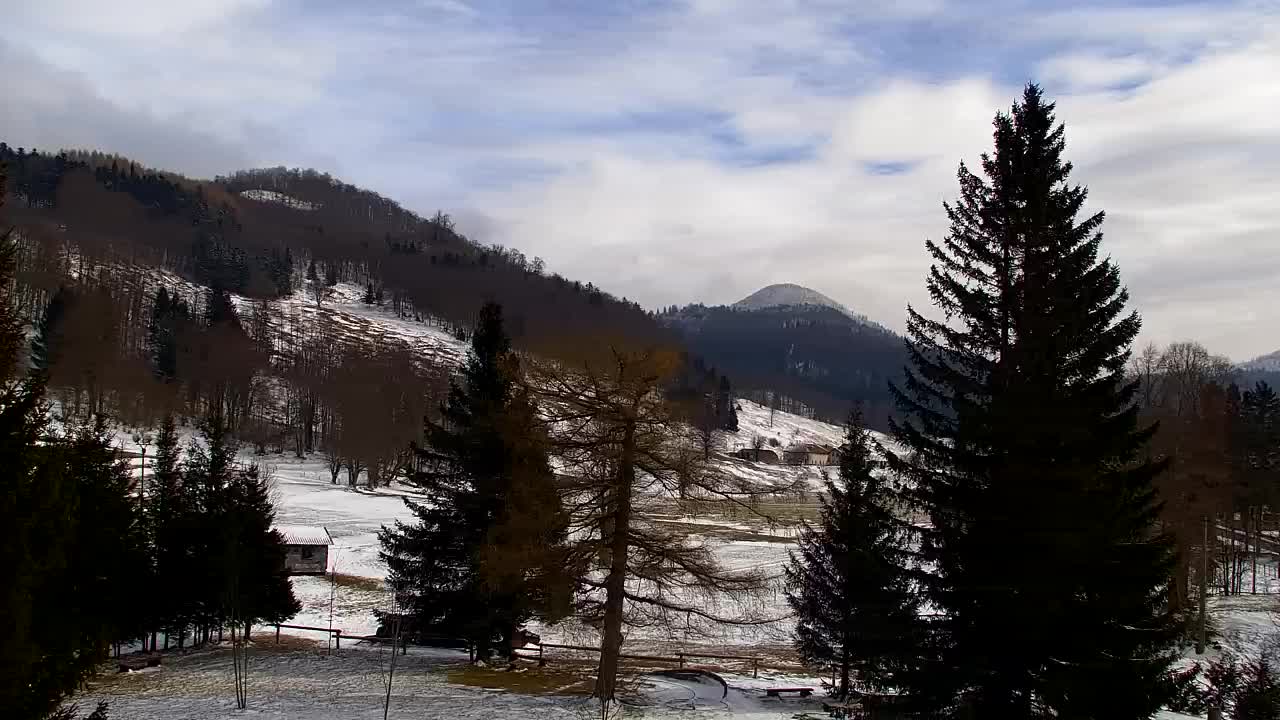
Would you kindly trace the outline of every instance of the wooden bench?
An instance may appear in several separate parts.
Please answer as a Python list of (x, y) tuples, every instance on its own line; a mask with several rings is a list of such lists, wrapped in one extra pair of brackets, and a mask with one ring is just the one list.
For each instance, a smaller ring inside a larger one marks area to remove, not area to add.
[(804, 698), (809, 696), (813, 692), (813, 688), (768, 688), (766, 691), (766, 697), (780, 697), (780, 693), (798, 693), (800, 697)]

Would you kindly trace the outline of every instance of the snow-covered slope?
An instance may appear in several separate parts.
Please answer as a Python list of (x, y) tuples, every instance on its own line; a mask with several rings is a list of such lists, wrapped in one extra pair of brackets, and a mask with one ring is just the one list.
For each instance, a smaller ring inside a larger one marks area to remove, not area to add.
[(277, 203), (295, 209), (309, 211), (317, 209), (319, 205), (301, 200), (277, 191), (254, 189), (244, 191), (240, 194), (245, 198), (262, 202)]
[(856, 317), (850, 310), (838, 302), (819, 292), (796, 284), (784, 283), (766, 286), (732, 305), (732, 307), (750, 310), (784, 306), (816, 305), (833, 308), (851, 317)]

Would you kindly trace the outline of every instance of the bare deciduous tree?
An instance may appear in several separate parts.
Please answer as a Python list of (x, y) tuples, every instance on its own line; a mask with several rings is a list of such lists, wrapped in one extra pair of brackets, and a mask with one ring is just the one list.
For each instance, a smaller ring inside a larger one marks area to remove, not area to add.
[(696, 441), (662, 391), (677, 368), (678, 355), (658, 348), (636, 351), (612, 350), (607, 361), (587, 362), (571, 369), (550, 363), (531, 363), (530, 382), (547, 418), (556, 453), (564, 463), (566, 505), (572, 517), (571, 534), (578, 539), (573, 555), (586, 591), (579, 605), (584, 618), (601, 629), (601, 660), (595, 694), (605, 706), (615, 700), (624, 626), (682, 623), (693, 620), (716, 624), (753, 625), (777, 620), (764, 617), (757, 599), (767, 579), (757, 571), (737, 572), (723, 569), (707, 546), (649, 521), (648, 512), (684, 493), (748, 506), (752, 497), (780, 490), (753, 486), (719, 473), (707, 463)]

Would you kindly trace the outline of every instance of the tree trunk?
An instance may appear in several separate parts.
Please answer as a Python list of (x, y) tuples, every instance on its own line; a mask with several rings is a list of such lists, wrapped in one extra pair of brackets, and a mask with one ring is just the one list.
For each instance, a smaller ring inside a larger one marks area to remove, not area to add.
[(632, 500), (631, 495), (634, 478), (635, 426), (631, 420), (625, 428), (615, 486), (614, 508), (610, 542), (610, 570), (606, 580), (606, 596), (604, 612), (604, 628), (598, 677), (595, 694), (603, 704), (615, 700), (616, 683), (621, 649), (625, 586)]
[(850, 658), (847, 637), (842, 645), (841, 674), (839, 690), (841, 699), (846, 700), (850, 697)]

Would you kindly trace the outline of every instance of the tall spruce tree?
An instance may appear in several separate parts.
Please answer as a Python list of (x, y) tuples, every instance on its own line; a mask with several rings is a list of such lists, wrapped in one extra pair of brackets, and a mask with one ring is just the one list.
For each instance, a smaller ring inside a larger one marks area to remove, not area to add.
[(153, 304), (151, 321), (148, 331), (148, 345), (152, 360), (154, 373), (162, 380), (170, 381), (176, 378), (179, 369), (180, 339), (187, 329), (190, 319), (190, 310), (185, 302), (162, 287), (158, 290)]
[(995, 117), (994, 154), (982, 156), (983, 179), (959, 166), (960, 201), (945, 206), (952, 227), (941, 243), (925, 243), (934, 261), (926, 285), (943, 319), (932, 319), (908, 308), (910, 367), (904, 384), (893, 389), (906, 418), (891, 427), (905, 453), (888, 457), (932, 522), (920, 545), (928, 567), (927, 599), (936, 611), (909, 688), (924, 708), (945, 716), (1147, 718), (1160, 707), (1178, 628), (1163, 599), (1173, 562), (1170, 540), (1157, 532), (1158, 505), (1151, 481), (1164, 468), (1142, 452), (1154, 429), (1138, 427), (1135, 384), (1122, 373), (1141, 320), (1124, 311), (1129, 298), (1113, 262), (1099, 257), (1103, 213), (1080, 218), (1087, 190), (1067, 183), (1072, 165), (1062, 159), (1065, 133), (1036, 85), (1028, 85), (1019, 104)]
[(854, 671), (863, 690), (881, 690), (895, 685), (895, 675), (912, 646), (906, 641), (913, 628), (917, 604), (908, 572), (907, 529), (892, 511), (895, 493), (875, 456), (875, 442), (856, 409), (847, 420), (845, 440), (839, 451), (839, 472), (836, 479), (826, 478), (820, 525), (803, 529), (797, 551), (792, 552), (785, 573), (787, 601), (796, 615), (795, 646), (802, 660), (815, 667), (837, 667), (840, 681), (833, 694), (849, 698)]
[(224, 601), (231, 621), (243, 624), (246, 636), (254, 622), (282, 622), (296, 615), (302, 607), (293, 594), (291, 582), (285, 573), (285, 548), (283, 536), (272, 528), (274, 511), (269, 494), (269, 483), (257, 465), (235, 468), (225, 491), (225, 512), (222, 519), (226, 542), (222, 555), (228, 562)]
[(399, 523), (380, 532), (382, 551), (398, 601), (421, 631), (460, 633), (474, 643), (480, 660), (489, 657), (499, 642), (507, 646), (518, 626), (535, 616), (552, 622), (568, 609), (569, 591), (563, 544), (568, 522), (557, 494), (547, 455), (547, 444), (527, 392), (520, 383), (519, 362), (504, 331), (500, 305), (484, 304), (460, 382), (452, 382), (441, 422), (425, 421), (425, 446), (417, 450), (422, 469), (410, 480), (423, 489), (427, 502), (405, 501), (417, 520), (412, 524)]
[(156, 627), (167, 635), (178, 633), (191, 624), (191, 604), (185, 600), (190, 597), (192, 588), (184, 584), (190, 571), (198, 562), (193, 555), (194, 539), (191, 535), (196, 514), (183, 479), (178, 435), (172, 415), (166, 415), (161, 422), (156, 437), (156, 450), (148, 483), (149, 489), (145, 512), (155, 583), (151, 591)]
[(47, 378), (51, 368), (58, 358), (61, 351), (63, 326), (68, 309), (74, 299), (73, 291), (62, 285), (54, 294), (47, 305), (36, 327), (37, 332), (32, 341), (31, 359), (33, 370), (42, 374)]

